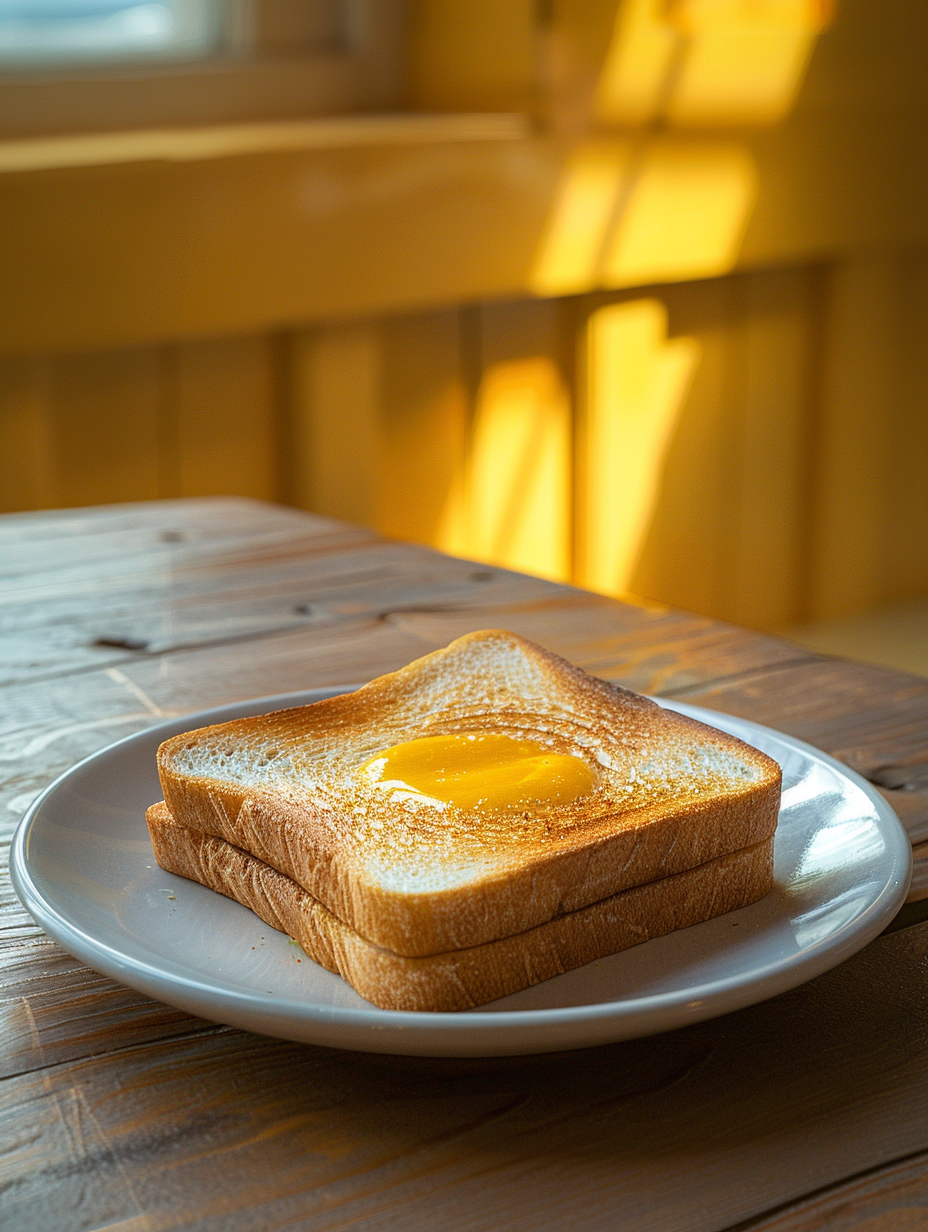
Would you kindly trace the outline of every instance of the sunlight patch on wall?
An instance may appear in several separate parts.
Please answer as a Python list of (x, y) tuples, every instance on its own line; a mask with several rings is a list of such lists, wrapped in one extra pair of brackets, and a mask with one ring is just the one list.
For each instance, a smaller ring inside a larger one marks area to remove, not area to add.
[(581, 144), (565, 164), (530, 278), (532, 289), (543, 295), (570, 294), (600, 286), (621, 287), (720, 275), (733, 269), (758, 186), (754, 162), (744, 145), (668, 136), (667, 127), (720, 126), (776, 122), (791, 110), (817, 37), (831, 19), (831, 0), (626, 0), (617, 7), (614, 32), (597, 85), (594, 103), (597, 120), (626, 130), (612, 142), (601, 139)]
[(549, 221), (530, 279), (533, 290), (542, 295), (573, 293), (589, 289), (596, 285), (600, 258), (628, 168), (631, 149), (626, 143), (584, 145), (576, 151), (564, 169)]
[(687, 41), (680, 70), (668, 100), (667, 113), (670, 121), (682, 124), (773, 123), (785, 117), (796, 100), (816, 38), (830, 21), (830, 5), (821, 0), (680, 0), (672, 8)]
[(681, 38), (679, 29), (667, 19), (666, 0), (626, 0), (618, 8), (614, 31), (597, 86), (595, 105), (599, 118), (630, 124), (642, 124), (654, 118), (659, 112), (665, 97), (674, 59)]
[(640, 124), (663, 116), (675, 125), (773, 123), (783, 118), (793, 106), (818, 35), (831, 22), (831, 0), (625, 0), (618, 8), (614, 32), (597, 87), (596, 108), (599, 118), (621, 124)]
[(746, 222), (756, 194), (756, 172), (749, 154), (738, 145), (696, 145), (656, 142), (646, 151), (626, 207), (618, 223), (602, 267), (602, 284), (615, 287), (717, 275), (730, 271), (736, 259)]
[(600, 143), (580, 148), (566, 166), (550, 222), (531, 276), (532, 288), (541, 295), (569, 294), (599, 286), (618, 287), (717, 275), (728, 272), (734, 264), (757, 189), (756, 171), (749, 152), (731, 143), (699, 143), (677, 140), (656, 140), (633, 155), (630, 143)]
[(471, 456), (469, 495), (470, 517), (469, 554), (481, 560), (563, 581), (570, 577), (571, 479), (571, 431), (569, 399), (556, 365), (545, 357), (497, 364), (486, 371), (478, 396)]
[(701, 351), (692, 338), (667, 339), (667, 313), (660, 301), (649, 298), (601, 308), (588, 321), (586, 344), (586, 400), (584, 430), (579, 583), (604, 594), (619, 595), (627, 593), (658, 498), (665, 456)]

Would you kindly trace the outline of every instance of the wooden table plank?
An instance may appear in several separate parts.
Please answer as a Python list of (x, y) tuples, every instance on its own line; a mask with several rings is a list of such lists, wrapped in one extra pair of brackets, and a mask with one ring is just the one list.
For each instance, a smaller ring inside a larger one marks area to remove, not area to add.
[(777, 1000), (668, 1035), (578, 1053), (472, 1062), (368, 1057), (294, 1045), (229, 1031), (130, 1046), (118, 1054), (46, 1067), (0, 1083), (0, 1139), (9, 1145), (4, 1166), (16, 1182), (0, 1197), (0, 1209), (17, 1229), (90, 1228), (145, 1213), (148, 1227), (358, 1229), (454, 1228), (471, 1230), (588, 1228), (632, 1232), (717, 1232), (808, 1192), (928, 1149), (928, 1003), (923, 984), (928, 952), (928, 924), (882, 938), (845, 965)]
[(0, 1079), (169, 1037), (222, 1029), (182, 1012), (143, 997), (78, 963), (44, 935), (0, 941), (0, 1041)]
[(928, 1227), (928, 1154), (920, 1153), (913, 1157), (891, 1163), (851, 1182), (828, 1188), (822, 1193), (799, 1203), (791, 1204), (771, 1217), (742, 1223), (728, 1232), (800, 1232), (819, 1232), (826, 1228), (831, 1232), (924, 1232)]
[(340, 526), (344, 532), (371, 536), (370, 532), (282, 506), (247, 499), (222, 497), (205, 500), (198, 498), (7, 514), (0, 517), (0, 577), (28, 576), (33, 568), (72, 567), (76, 556), (91, 567), (100, 561), (132, 561), (147, 545), (224, 540), (240, 544), (290, 530), (311, 533), (313, 528)]
[[(289, 537), (281, 556), (224, 553), (222, 561), (204, 553), (176, 570), (157, 558), (136, 563), (131, 573), (104, 581), (85, 573), (79, 592), (70, 573), (8, 589), (0, 608), (0, 684), (129, 661), (126, 649), (152, 654), (337, 623), (362, 617), (417, 625), (430, 640), (445, 645), (453, 636), (520, 609), (542, 608), (537, 624), (548, 628), (560, 606), (566, 615), (573, 604), (598, 605), (602, 632), (601, 658), (608, 663), (617, 636), (637, 634), (640, 654), (646, 653), (654, 669), (659, 667), (649, 643), (664, 625), (664, 666), (679, 687), (703, 678), (688, 674), (676, 647), (666, 643), (675, 636), (681, 643), (696, 636), (719, 647), (727, 641), (728, 656), (737, 656), (737, 670), (809, 655), (778, 640), (726, 629), (713, 621), (658, 609), (624, 609), (561, 585), (434, 554), (410, 545), (349, 542), (336, 536)], [(653, 689), (665, 682), (658, 670), (649, 675)], [(593, 658), (591, 669), (597, 667), (595, 646), (583, 644)], [(714, 674), (723, 674), (726, 665), (718, 663)], [(618, 613), (628, 611), (624, 626)]]
[[(18, 1229), (317, 1228), (583, 1228), (681, 1229), (857, 1227), (852, 1218), (920, 1220), (928, 1123), (925, 1117), (928, 924), (899, 929), (835, 971), (771, 1003), (673, 1034), (583, 1053), (482, 1062), (445, 1062), (366, 1057), (266, 1040), (195, 1020), (105, 980), (64, 955), (28, 918), (0, 873), (0, 1225)], [(928, 685), (921, 680), (814, 656), (774, 639), (657, 606), (632, 607), (550, 583), (377, 540), (368, 532), (251, 502), (190, 501), (0, 518), (0, 800), (0, 871), (18, 812), (55, 773), (110, 740), (170, 715), (255, 695), (370, 679), (477, 627), (509, 627), (614, 682), (682, 697), (780, 727), (832, 752), (880, 785), (917, 842), (916, 895), (928, 895)], [(93, 645), (102, 629), (146, 649)]]

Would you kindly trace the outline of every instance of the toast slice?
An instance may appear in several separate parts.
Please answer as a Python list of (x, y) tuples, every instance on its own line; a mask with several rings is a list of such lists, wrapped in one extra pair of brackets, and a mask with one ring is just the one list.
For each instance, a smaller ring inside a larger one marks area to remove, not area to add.
[[(397, 955), (421, 957), (474, 947), (520, 933), (621, 892), (763, 843), (775, 833), (781, 775), (775, 761), (737, 739), (586, 674), (558, 657), (511, 633), (484, 630), (464, 637), (354, 692), (307, 706), (209, 727), (172, 738), (159, 748), (158, 767), (166, 805), (177, 824), (226, 841), (291, 879), (360, 937)], [(451, 734), (472, 735), (489, 732), (538, 742), (554, 753), (581, 758), (596, 779), (592, 788), (571, 801), (518, 811), (459, 807), (379, 792), (361, 769), (382, 751), (409, 740)]]
[(163, 869), (198, 882), (250, 908), (267, 924), (294, 937), (312, 960), (342, 976), (361, 996), (384, 1009), (415, 1011), (457, 1011), (482, 1005), (607, 955), (748, 905), (762, 898), (772, 886), (773, 838), (649, 884), (626, 890), (595, 904), (561, 915), (519, 934), (460, 950), (423, 957), (405, 957), (373, 944), (341, 921), (290, 878), (228, 842), (175, 824), (163, 802), (148, 809), (147, 819), (158, 863)]

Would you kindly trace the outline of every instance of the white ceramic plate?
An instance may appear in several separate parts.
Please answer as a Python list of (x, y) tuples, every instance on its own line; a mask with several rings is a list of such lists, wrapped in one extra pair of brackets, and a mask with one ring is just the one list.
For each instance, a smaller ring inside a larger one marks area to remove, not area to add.
[(622, 952), (471, 1012), (430, 1014), (379, 1010), (363, 1000), (340, 978), (313, 964), (296, 945), (238, 904), (192, 882), (161, 871), (154, 861), (144, 819), (145, 808), (160, 797), (154, 754), (161, 740), (188, 729), (319, 699), (346, 690), (328, 689), (266, 698), (185, 716), (125, 738), (75, 765), (38, 797), (21, 821), (11, 848), (11, 874), (16, 890), (31, 914), (67, 951), (106, 975), (193, 1014), (273, 1036), (361, 1051), (448, 1056), (502, 1055), (570, 1049), (651, 1034), (724, 1013), (782, 992), (841, 962), (878, 934), (904, 901), (911, 872), (911, 846), (893, 811), (863, 779), (805, 743), (747, 721), (676, 702), (661, 703), (737, 735), (777, 759), (783, 770), (783, 798), (775, 845), (775, 888), (762, 902)]

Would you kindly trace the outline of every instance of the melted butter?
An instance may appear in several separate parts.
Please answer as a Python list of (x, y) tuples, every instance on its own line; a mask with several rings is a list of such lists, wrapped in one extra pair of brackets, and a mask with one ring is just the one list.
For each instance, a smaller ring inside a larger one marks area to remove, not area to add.
[(397, 797), (425, 799), (464, 808), (520, 810), (543, 804), (566, 804), (591, 791), (598, 780), (593, 770), (581, 758), (551, 751), (535, 741), (496, 734), (469, 733), (420, 738), (391, 747), (367, 762), (360, 771), (380, 788), (397, 793)]

